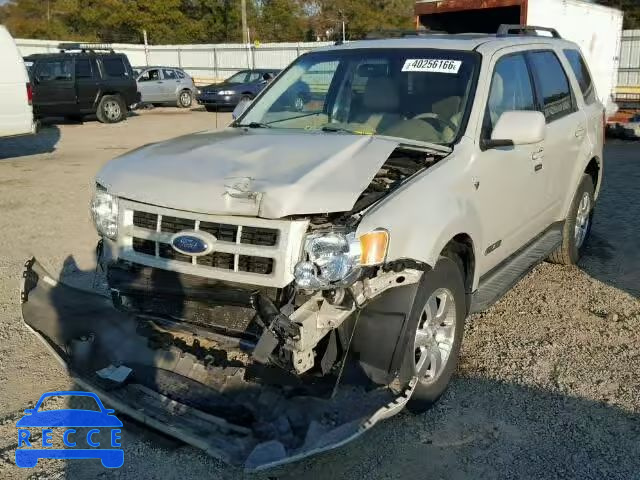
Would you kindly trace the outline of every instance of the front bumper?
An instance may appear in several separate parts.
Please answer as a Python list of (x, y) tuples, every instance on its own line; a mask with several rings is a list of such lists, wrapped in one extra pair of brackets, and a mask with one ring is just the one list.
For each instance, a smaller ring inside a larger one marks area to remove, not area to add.
[(234, 107), (239, 103), (242, 96), (239, 94), (229, 95), (207, 94), (200, 94), (197, 98), (198, 103), (202, 105), (209, 106)]
[[(52, 355), (66, 367), (82, 389), (96, 392), (102, 400), (123, 414), (196, 447), (221, 460), (253, 470), (265, 469), (298, 460), (345, 444), (359, 436), (378, 422), (399, 412), (411, 396), (415, 383), (411, 382), (403, 393), (397, 396), (387, 389), (363, 390), (345, 383), (334, 396), (325, 395), (328, 386), (313, 380), (309, 383), (292, 376), (284, 380), (267, 367), (253, 365), (242, 367), (227, 355), (227, 346), (220, 343), (213, 345), (201, 336), (187, 349), (183, 334), (180, 342), (164, 342), (148, 335), (149, 318), (130, 315), (115, 309), (108, 297), (93, 292), (76, 289), (55, 280), (32, 258), (25, 265), (21, 290), (22, 311), (24, 323), (47, 347)], [(123, 383), (117, 383), (99, 377), (95, 372), (110, 365), (125, 365), (133, 371)]]

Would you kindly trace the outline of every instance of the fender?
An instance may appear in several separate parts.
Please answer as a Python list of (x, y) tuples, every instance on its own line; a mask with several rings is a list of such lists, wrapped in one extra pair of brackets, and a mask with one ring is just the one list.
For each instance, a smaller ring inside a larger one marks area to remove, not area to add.
[[(387, 197), (382, 203), (377, 205), (367, 212), (357, 228), (357, 235), (380, 227), (386, 229), (391, 236), (387, 254), (387, 261), (408, 258), (422, 262), (433, 267), (437, 261), (440, 254), (449, 241), (462, 232), (471, 237), (474, 245), (482, 245), (482, 227), (470, 197), (472, 193), (468, 188), (464, 173), (460, 175), (451, 175), (457, 168), (464, 169), (465, 165), (464, 155), (445, 159)], [(475, 269), (473, 285), (475, 290), (478, 282), (478, 268)], [(440, 168), (447, 164), (446, 169)]]

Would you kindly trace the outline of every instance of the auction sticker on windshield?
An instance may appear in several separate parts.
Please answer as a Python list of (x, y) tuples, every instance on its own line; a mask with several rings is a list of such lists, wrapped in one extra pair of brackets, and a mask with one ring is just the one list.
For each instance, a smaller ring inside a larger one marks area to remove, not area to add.
[(459, 60), (437, 59), (407, 59), (402, 69), (403, 72), (427, 72), (442, 73), (457, 74), (463, 62)]

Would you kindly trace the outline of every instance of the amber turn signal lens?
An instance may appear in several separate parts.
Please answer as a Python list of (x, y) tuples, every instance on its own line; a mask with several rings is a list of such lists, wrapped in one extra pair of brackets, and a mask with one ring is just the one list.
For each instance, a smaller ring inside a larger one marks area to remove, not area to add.
[(388, 231), (383, 230), (372, 231), (359, 237), (361, 249), (361, 255), (360, 264), (364, 266), (378, 265), (384, 262), (387, 252), (389, 237)]

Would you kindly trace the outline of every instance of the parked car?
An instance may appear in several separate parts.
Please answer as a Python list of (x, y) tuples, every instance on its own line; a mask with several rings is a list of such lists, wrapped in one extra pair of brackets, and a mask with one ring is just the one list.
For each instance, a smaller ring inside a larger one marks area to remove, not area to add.
[(171, 67), (151, 66), (153, 67), (137, 67), (133, 70), (136, 72), (136, 79), (142, 102), (154, 104), (170, 103), (182, 108), (186, 108), (190, 107), (197, 92), (193, 79), (183, 70), (179, 68)]
[[(90, 210), (100, 237), (98, 264), (106, 271), (114, 309), (108, 307), (102, 294), (92, 296), (56, 281), (32, 258), (23, 272), (23, 319), (73, 368), (75, 355), (64, 347), (80, 334), (94, 333), (90, 358), (81, 365), (132, 364), (149, 408), (141, 407), (140, 390), (112, 389), (104, 392), (126, 413), (217, 456), (252, 469), (278, 465), (346, 443), (404, 408), (423, 413), (444, 393), (457, 366), (467, 315), (488, 308), (543, 259), (575, 266), (587, 244), (603, 172), (603, 105), (597, 98), (592, 77), (579, 47), (551, 29), (505, 25), (495, 34), (414, 34), (411, 38), (368, 40), (316, 49), (299, 57), (223, 131), (200, 132), (140, 148), (106, 164), (98, 174)], [(303, 82), (314, 95), (305, 106), (282, 107)], [(172, 421), (175, 403), (188, 405), (179, 421)], [(211, 409), (215, 422), (188, 409)], [(76, 372), (89, 384), (94, 373)]]
[(243, 70), (233, 75), (220, 84), (212, 84), (201, 88), (200, 93), (197, 98), (199, 104), (204, 105), (207, 111), (215, 111), (221, 107), (234, 107), (243, 100), (246, 101), (252, 100), (279, 72), (279, 70), (273, 69), (256, 69), (252, 70)]
[(114, 123), (124, 120), (132, 106), (139, 103), (140, 99), (132, 68), (125, 54), (117, 53), (105, 46), (96, 46), (89, 44), (60, 44), (60, 53), (36, 54), (25, 57), (25, 61), (31, 64), (30, 71), (33, 84), (33, 98), (34, 112), (37, 117), (54, 116), (62, 116), (72, 119), (81, 119), (88, 114), (96, 114), (99, 121), (106, 123)]
[(0, 82), (0, 128), (0, 137), (30, 134), (35, 133), (37, 124), (34, 120), (32, 105), (32, 88), (25, 64), (13, 39), (5, 27), (0, 26), (0, 54), (3, 70)]

